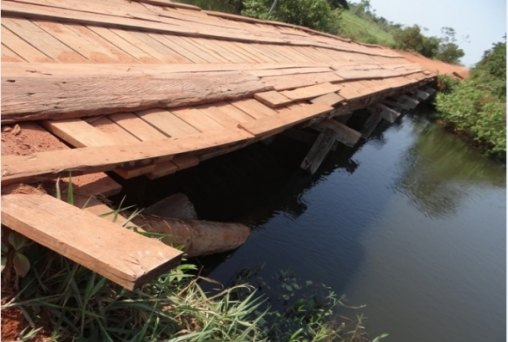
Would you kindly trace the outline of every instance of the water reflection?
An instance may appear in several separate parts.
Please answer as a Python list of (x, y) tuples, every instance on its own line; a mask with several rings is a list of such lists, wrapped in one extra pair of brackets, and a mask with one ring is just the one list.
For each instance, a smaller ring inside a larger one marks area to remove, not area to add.
[(395, 183), (395, 189), (407, 196), (418, 209), (427, 216), (436, 218), (454, 214), (461, 203), (476, 186), (481, 186), (505, 187), (505, 179), (499, 170), (501, 167), (478, 152), (473, 151), (465, 143), (446, 132), (440, 127), (431, 123), (423, 117), (415, 116), (412, 127), (413, 135), (417, 139), (401, 161), (401, 167), (402, 173)]

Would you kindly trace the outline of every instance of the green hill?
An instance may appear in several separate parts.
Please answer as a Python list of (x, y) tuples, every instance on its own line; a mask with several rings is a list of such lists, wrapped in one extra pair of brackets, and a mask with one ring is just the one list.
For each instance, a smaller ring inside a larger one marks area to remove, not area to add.
[(395, 40), (392, 34), (375, 22), (366, 18), (360, 17), (349, 10), (345, 10), (341, 13), (340, 18), (339, 35), (350, 38), (353, 40), (373, 44), (378, 44), (391, 47), (395, 45)]

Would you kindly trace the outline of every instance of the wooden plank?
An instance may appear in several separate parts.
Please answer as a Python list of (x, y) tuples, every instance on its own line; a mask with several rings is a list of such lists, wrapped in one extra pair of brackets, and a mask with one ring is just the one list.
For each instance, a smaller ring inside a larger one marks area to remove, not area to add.
[(155, 39), (174, 50), (178, 53), (194, 63), (209, 63), (207, 59), (205, 58), (197, 51), (185, 40), (181, 37), (159, 34), (151, 33), (150, 35)]
[(185, 108), (181, 109), (171, 110), (174, 115), (190, 125), (195, 128), (202, 132), (206, 132), (210, 130), (220, 129), (224, 127), (214, 120), (205, 114), (198, 110), (194, 108)]
[(321, 132), (304, 159), (301, 164), (300, 168), (312, 174), (316, 172), (330, 150), (333, 146), (336, 140), (336, 134), (334, 130), (327, 128), (322, 132)]
[(241, 129), (234, 130), (228, 129), (183, 137), (175, 139), (166, 139), (135, 143), (126, 146), (122, 145), (79, 148), (70, 150), (41, 152), (23, 156), (7, 155), (2, 157), (2, 184), (25, 181), (35, 181), (67, 171), (85, 172), (108, 171), (125, 164), (172, 156), (178, 154), (216, 147), (254, 138), (252, 135)]
[(272, 76), (262, 77), (262, 81), (266, 84), (272, 87), (278, 91), (297, 88), (302, 87), (310, 86), (325, 82), (336, 82), (344, 80), (334, 72), (320, 72), (318, 73), (306, 73), (304, 74), (292, 75)]
[(178, 166), (172, 161), (174, 160), (168, 160), (170, 161), (161, 162), (156, 164), (154, 170), (146, 174), (147, 177), (152, 180), (172, 174), (178, 171)]
[(147, 109), (155, 107), (175, 107), (208, 103), (246, 97), (257, 92), (271, 89), (255, 77), (240, 72), (172, 73), (156, 75), (133, 75), (122, 70), (116, 70), (112, 65), (110, 75), (106, 78), (100, 75), (86, 75), (77, 70), (64, 76), (48, 74), (33, 74), (33, 69), (26, 70), (21, 63), (11, 63), (11, 69), (18, 65), (18, 76), (2, 74), (2, 124), (24, 120), (53, 119), (64, 119)]
[(2, 23), (2, 29), (1, 33), (2, 39), (2, 44), (12, 49), (16, 54), (20, 56), (24, 59), (29, 62), (51, 62), (53, 58), (51, 58), (39, 50), (22, 39), (7, 28)]
[(107, 117), (95, 117), (88, 121), (88, 123), (111, 138), (116, 144), (121, 145), (119, 144), (128, 145), (129, 143), (141, 141), (113, 121)]
[(362, 136), (361, 133), (333, 119), (328, 119), (319, 123), (320, 127), (331, 129), (336, 133), (335, 138), (337, 141), (347, 146), (352, 147), (359, 141)]
[(41, 123), (47, 130), (76, 147), (98, 146), (119, 145), (113, 139), (113, 138), (102, 132), (85, 121), (80, 119), (68, 119), (70, 120), (52, 121), (45, 121)]
[(257, 93), (254, 95), (255, 99), (273, 108), (274, 108), (286, 105), (292, 103), (294, 100), (287, 97), (279, 92), (275, 91), (267, 91), (269, 92), (265, 92)]
[(21, 73), (25, 76), (29, 76), (38, 77), (37, 73), (46, 73), (55, 76), (75, 75), (78, 69), (81, 74), (109, 76), (112, 73), (119, 72), (137, 76), (146, 75), (155, 75), (181, 73), (199, 73), (205, 75), (210, 72), (215, 72), (234, 71), (246, 73), (257, 78), (257, 73), (265, 71), (269, 73), (276, 73), (280, 70), (292, 70), (291, 74), (298, 73), (293, 70), (303, 70), (309, 68), (310, 65), (289, 63), (285, 64), (275, 64), (273, 63), (261, 64), (162, 64), (159, 60), (158, 64), (148, 64), (137, 63), (117, 64), (113, 65), (104, 63), (85, 64), (81, 63), (24, 63), (20, 66), (19, 63), (7, 63), (1, 67), (3, 75), (13, 77)]
[(262, 136), (279, 132), (284, 130), (291, 126), (329, 112), (333, 109), (333, 108), (325, 104), (320, 104), (316, 104), (297, 106), (290, 106), (280, 110), (278, 114), (253, 121), (242, 123), (238, 126), (257, 136)]
[(258, 101), (254, 99), (248, 99), (244, 100), (238, 100), (230, 103), (239, 109), (243, 111), (249, 115), (257, 119), (263, 118), (267, 116), (272, 116), (277, 115), (276, 111), (264, 105)]
[[(75, 119), (59, 121), (46, 121), (42, 123), (44, 127), (57, 136), (76, 147), (84, 147), (120, 145), (125, 146), (140, 141), (126, 132), (122, 132), (120, 127), (116, 128), (111, 125), (117, 125), (111, 122), (107, 123), (108, 118), (99, 118), (94, 122), (103, 128), (94, 126), (81, 119)], [(130, 166), (127, 165), (123, 168), (117, 168), (113, 171), (125, 179), (129, 179), (151, 172), (155, 169), (155, 165), (151, 164), (146, 165)], [(104, 121), (109, 126), (106, 129)]]
[(200, 7), (188, 4), (169, 1), (155, 0), (133, 0), (136, 1), (143, 2), (151, 4), (158, 6), (167, 7), (180, 8), (198, 11), (202, 11)]
[(221, 110), (215, 105), (211, 105), (213, 106), (209, 106), (194, 108), (202, 114), (206, 116), (217, 122), (220, 125), (224, 127), (237, 127), (240, 122)]
[(131, 43), (132, 42), (127, 41), (116, 34), (108, 28), (96, 26), (85, 26), (89, 29), (95, 33), (102, 38), (131, 56), (137, 60), (144, 63), (161, 63), (161, 61)]
[(250, 73), (256, 76), (262, 77), (275, 76), (296, 75), (314, 73), (319, 73), (330, 72), (330, 68), (326, 66), (319, 66), (309, 67), (303, 66), (305, 67), (283, 68), (275, 69), (255, 70), (251, 70)]
[[(34, 47), (48, 56), (57, 61), (66, 63), (69, 62), (87, 62), (86, 58), (74, 50), (73, 50), (43, 30), (30, 21), (25, 19), (17, 19), (2, 17), (2, 25), (3, 25)], [(2, 3), (2, 8), (4, 4)]]
[(153, 172), (156, 168), (156, 164), (154, 163), (149, 163), (149, 164), (138, 166), (128, 166), (120, 168), (117, 168), (113, 171), (124, 179), (130, 179), (144, 175)]
[[(198, 55), (209, 63), (235, 63), (235, 59), (228, 53), (223, 51), (213, 44), (209, 44), (208, 39), (181, 37), (181, 40), (185, 41), (192, 47), (192, 51)], [(242, 62), (245, 63), (245, 61)]]
[(108, 116), (111, 120), (137, 138), (142, 141), (163, 139), (169, 136), (163, 133), (142, 119), (134, 113), (122, 113), (120, 114), (115, 114)]
[(19, 55), (6, 46), (2, 43), (1, 47), (2, 57), (1, 55), (2, 62), (22, 62), (26, 61)]
[(79, 36), (87, 40), (91, 44), (95, 46), (99, 45), (105, 51), (114, 58), (117, 63), (134, 63), (137, 61), (134, 57), (112, 43), (108, 41), (91, 30), (87, 27), (83, 25), (66, 25), (70, 30), (76, 32)]
[(59, 23), (40, 21), (33, 23), (61, 42), (88, 59), (88, 60), (99, 63), (112, 63), (117, 62), (116, 57), (98, 43), (89, 41), (85, 36), (79, 34), (75, 31), (71, 30), (68, 26), (78, 26), (76, 25), (64, 25)]
[(137, 112), (138, 116), (167, 135), (171, 137), (180, 137), (186, 135), (199, 133), (199, 130), (184, 121), (172, 113), (168, 111), (161, 109), (152, 109), (147, 111)]
[(189, 59), (185, 58), (181, 55), (176, 53), (175, 52), (159, 42), (159, 41), (151, 37), (148, 33), (144, 32), (129, 31), (118, 29), (111, 29), (111, 31), (123, 39), (133, 44), (137, 47), (141, 49), (162, 62), (169, 63), (190, 63)]
[(167, 271), (179, 263), (182, 254), (183, 253), (155, 239), (151, 239), (107, 221), (64, 202), (45, 194), (10, 194), (2, 196), (2, 224), (38, 243), (51, 249), (126, 288), (131, 290)]
[(281, 92), (281, 94), (292, 100), (304, 100), (309, 99), (330, 93), (334, 93), (342, 88), (342, 86), (329, 83), (323, 83), (314, 85), (295, 89), (296, 90), (289, 90)]
[(330, 106), (333, 106), (345, 100), (344, 99), (344, 98), (335, 92), (331, 93), (330, 93), (316, 97), (311, 100), (312, 103), (319, 103), (326, 104)]
[(225, 102), (220, 102), (222, 103), (217, 103), (215, 106), (215, 110), (218, 111), (222, 112), (234, 120), (240, 122), (246, 122), (255, 120), (255, 118), (254, 118), (238, 108), (229, 103)]
[(182, 156), (178, 156), (178, 157), (174, 159), (174, 163), (177, 165), (179, 170), (183, 170), (197, 165), (199, 164), (200, 160), (199, 158), (193, 155), (184, 155)]

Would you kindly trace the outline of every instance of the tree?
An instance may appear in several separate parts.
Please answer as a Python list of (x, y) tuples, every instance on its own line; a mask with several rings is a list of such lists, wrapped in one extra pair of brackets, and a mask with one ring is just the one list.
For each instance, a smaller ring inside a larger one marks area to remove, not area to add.
[(460, 48), (456, 42), (456, 33), (454, 29), (450, 27), (443, 27), (441, 30), (443, 36), (440, 43), (436, 53), (435, 54), (436, 58), (446, 62), (451, 63), (457, 64), (464, 55), (464, 51)]
[(344, 9), (349, 9), (349, 5), (347, 1), (345, 0), (328, 0), (329, 5), (333, 8), (338, 8), (340, 7)]
[(298, 25), (304, 26), (331, 33), (336, 33), (339, 21), (340, 9), (332, 10), (327, 0), (281, 0), (277, 2), (270, 0), (244, 0), (242, 14), (256, 18), (277, 20)]

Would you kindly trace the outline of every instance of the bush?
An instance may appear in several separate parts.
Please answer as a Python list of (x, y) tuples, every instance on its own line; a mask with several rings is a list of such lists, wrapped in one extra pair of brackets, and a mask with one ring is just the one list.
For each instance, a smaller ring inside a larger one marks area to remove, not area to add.
[(454, 126), (468, 133), (476, 142), (486, 145), (490, 154), (504, 159), (506, 149), (506, 41), (494, 45), (492, 49), (485, 52), (482, 59), (471, 72), (470, 78), (459, 84), (452, 82), (448, 79), (441, 77), (438, 83), (444, 91), (440, 91), (436, 98), (436, 107), (440, 113), (441, 117)]

